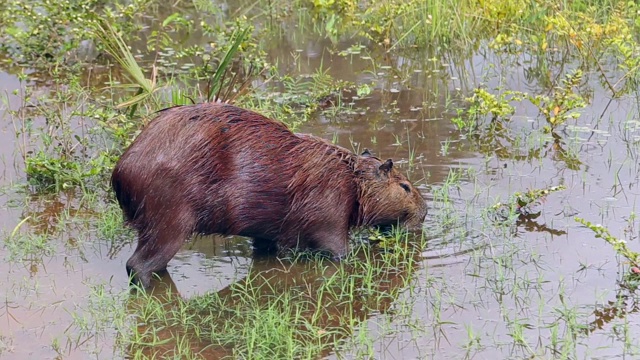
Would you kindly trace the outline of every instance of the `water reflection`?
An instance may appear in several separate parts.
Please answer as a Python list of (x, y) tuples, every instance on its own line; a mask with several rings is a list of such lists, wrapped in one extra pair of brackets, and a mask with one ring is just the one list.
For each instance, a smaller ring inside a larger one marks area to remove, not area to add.
[[(152, 293), (170, 317), (176, 315), (176, 308), (200, 319), (208, 319), (205, 325), (198, 321), (185, 327), (176, 323), (167, 327), (159, 327), (153, 316), (138, 327), (138, 333), (144, 338), (140, 343), (132, 345), (131, 354), (144, 354), (148, 356), (175, 356), (187, 342), (190, 350), (207, 358), (220, 358), (224, 356), (238, 356), (246, 350), (241, 338), (231, 340), (235, 345), (220, 345), (215, 339), (219, 337), (212, 335), (210, 343), (206, 334), (237, 326), (243, 327), (259, 325), (249, 323), (244, 313), (259, 305), (263, 312), (274, 311), (273, 306), (286, 298), (282, 305), (286, 310), (292, 302), (294, 314), (285, 310), (280, 316), (294, 320), (294, 326), (303, 326), (297, 336), (304, 338), (311, 336), (322, 342), (315, 357), (325, 357), (334, 351), (333, 345), (350, 336), (360, 323), (374, 316), (383, 316), (396, 301), (399, 293), (408, 285), (421, 257), (419, 240), (413, 240), (393, 254), (377, 250), (367, 245), (359, 251), (355, 262), (337, 264), (327, 260), (279, 260), (275, 258), (254, 259), (249, 271), (245, 277), (211, 294), (202, 295), (187, 301), (193, 308), (185, 307), (179, 290), (168, 273), (162, 273), (159, 279), (154, 280)], [(138, 317), (144, 310), (146, 300), (133, 297), (130, 311)], [(151, 334), (156, 345), (146, 346), (144, 339)], [(304, 326), (311, 326), (319, 332), (308, 333)], [(205, 309), (194, 304), (209, 303)], [(143, 303), (143, 309), (138, 308), (135, 303)], [(201, 330), (195, 331), (193, 325)]]

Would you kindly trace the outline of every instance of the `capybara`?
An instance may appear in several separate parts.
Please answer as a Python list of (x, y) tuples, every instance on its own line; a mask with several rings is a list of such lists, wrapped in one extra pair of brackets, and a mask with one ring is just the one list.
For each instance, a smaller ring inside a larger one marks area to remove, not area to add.
[(173, 107), (161, 111), (132, 143), (115, 166), (112, 176), (112, 185), (127, 223), (138, 231), (138, 245), (126, 265), (128, 273), (144, 287), (149, 287), (152, 273), (162, 271), (183, 244), (194, 233), (250, 236), (257, 248), (311, 248), (327, 252), (337, 258), (344, 256), (348, 249), (348, 233), (351, 226), (388, 225), (402, 223), (413, 228), (422, 225), (428, 208), (418, 190), (395, 168), (391, 159), (383, 161), (366, 151), (360, 155), (312, 135), (292, 133), (285, 125), (254, 112), (218, 102)]

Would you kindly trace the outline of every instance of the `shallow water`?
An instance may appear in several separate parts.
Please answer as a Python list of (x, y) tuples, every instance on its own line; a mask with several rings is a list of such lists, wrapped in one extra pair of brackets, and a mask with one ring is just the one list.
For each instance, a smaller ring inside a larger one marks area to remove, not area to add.
[[(539, 93), (547, 91), (545, 76), (534, 77), (536, 62), (529, 56), (499, 56), (483, 49), (469, 59), (432, 61), (427, 54), (402, 55), (378, 52), (341, 56), (329, 51), (333, 44), (291, 30), (266, 49), (273, 62), (279, 61), (281, 72), (295, 75), (312, 73), (322, 66), (335, 78), (373, 85), (373, 93), (362, 99), (352, 99), (354, 94), (346, 94), (342, 100), (352, 111), (323, 111), (298, 131), (320, 135), (356, 152), (368, 147), (381, 158), (392, 157), (426, 195), (430, 209), (425, 226), (432, 238), (421, 254), (420, 265), (411, 290), (403, 291), (391, 308), (409, 308), (408, 314), (386, 311), (364, 314), (365, 322), (353, 331), (353, 340), (366, 331), (377, 359), (443, 358), (553, 358), (569, 350), (571, 358), (634, 358), (640, 351), (636, 298), (619, 284), (628, 267), (605, 242), (573, 220), (574, 215), (605, 226), (636, 250), (640, 225), (636, 216), (639, 191), (638, 143), (640, 135), (637, 94), (613, 100), (597, 81), (597, 73), (586, 73), (590, 105), (558, 132), (563, 143), (556, 143), (540, 130), (544, 121), (533, 106), (520, 105), (507, 126), (519, 139), (510, 143), (504, 141), (487, 151), (459, 133), (449, 119), (454, 115), (447, 106), (480, 85)], [(128, 287), (124, 264), (133, 251), (133, 244), (117, 250), (93, 233), (90, 225), (68, 222), (67, 212), (84, 211), (72, 194), (45, 200), (8, 190), (0, 217), (5, 239), (26, 216), (31, 219), (22, 226), (40, 234), (62, 222), (66, 230), (45, 240), (51, 250), (40, 258), (9, 259), (13, 255), (7, 246), (0, 247), (0, 285), (0, 357), (25, 358), (110, 358), (123, 356), (116, 348), (115, 332), (109, 329), (94, 338), (78, 330), (79, 316), (92, 317), (91, 291), (100, 283), (108, 293), (119, 294)], [(254, 261), (248, 239), (209, 236), (186, 243), (167, 269), (179, 295), (187, 298), (210, 291), (221, 291), (254, 271), (269, 271), (272, 262)], [(550, 194), (539, 208), (540, 216), (507, 228), (489, 226), (482, 215), (486, 208), (518, 191), (564, 185), (566, 190)], [(25, 181), (12, 122), (5, 109), (18, 110), (22, 103), (12, 92), (22, 86), (15, 76), (0, 71), (0, 92), (6, 100), (1, 107), (0, 157), (4, 163), (3, 185)], [(459, 185), (449, 191), (449, 204), (434, 201), (433, 190), (441, 188), (452, 170), (463, 171)], [(347, 340), (327, 358), (361, 358), (363, 350), (356, 341)], [(451, 225), (441, 226), (446, 214), (453, 214)], [(354, 44), (346, 41), (337, 46), (341, 51)], [(565, 160), (567, 152), (576, 156), (579, 162)], [(526, 345), (513, 340), (519, 336), (526, 339)], [(533, 148), (540, 150), (538, 155), (528, 156)], [(283, 283), (291, 276), (283, 272)], [(576, 67), (569, 63), (554, 66)]]

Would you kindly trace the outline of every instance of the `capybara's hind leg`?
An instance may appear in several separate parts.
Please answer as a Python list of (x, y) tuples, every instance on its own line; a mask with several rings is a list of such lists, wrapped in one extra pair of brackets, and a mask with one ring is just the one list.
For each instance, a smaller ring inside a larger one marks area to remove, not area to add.
[(180, 248), (191, 234), (193, 228), (191, 223), (183, 217), (181, 222), (180, 216), (172, 219), (165, 219), (159, 229), (140, 232), (138, 245), (134, 253), (128, 260), (126, 265), (127, 271), (131, 279), (143, 288), (149, 288), (151, 283), (152, 274), (166, 269), (168, 262), (173, 258)]

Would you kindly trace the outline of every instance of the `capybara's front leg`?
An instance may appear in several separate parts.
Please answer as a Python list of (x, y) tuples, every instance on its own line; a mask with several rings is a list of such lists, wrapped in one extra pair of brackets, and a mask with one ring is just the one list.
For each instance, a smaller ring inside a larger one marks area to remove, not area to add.
[(340, 221), (332, 227), (331, 224), (317, 230), (309, 236), (313, 239), (314, 247), (321, 251), (329, 254), (333, 259), (338, 260), (344, 258), (347, 254), (349, 249), (348, 242), (348, 232), (349, 228), (348, 223)]

